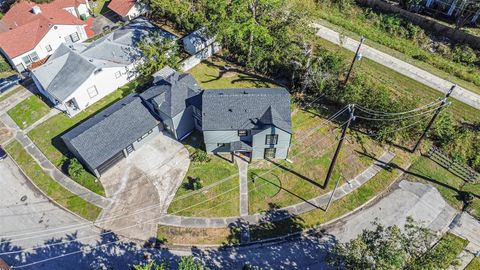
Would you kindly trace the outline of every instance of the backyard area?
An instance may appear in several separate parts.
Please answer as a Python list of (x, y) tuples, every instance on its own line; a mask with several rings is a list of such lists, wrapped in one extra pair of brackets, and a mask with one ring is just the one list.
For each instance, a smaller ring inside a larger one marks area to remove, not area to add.
[(47, 102), (43, 100), (43, 97), (36, 95), (32, 95), (18, 104), (7, 112), (8, 114), (15, 122), (21, 129), (25, 129), (37, 121), (50, 112), (51, 109)]

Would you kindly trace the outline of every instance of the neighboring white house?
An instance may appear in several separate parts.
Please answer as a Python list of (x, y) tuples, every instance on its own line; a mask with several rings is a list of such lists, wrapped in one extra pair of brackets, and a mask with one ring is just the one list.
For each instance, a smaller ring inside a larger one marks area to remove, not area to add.
[(79, 18), (88, 18), (89, 5), (87, 0), (56, 0), (50, 3), (38, 4), (22, 0), (13, 5), (10, 9), (0, 21), (0, 51), (11, 65), (15, 69), (20, 72), (26, 70), (34, 63), (46, 58), (54, 52), (62, 43), (71, 44), (84, 41), (88, 38), (87, 32), (85, 28), (87, 24)]
[(131, 20), (135, 18), (145, 14), (150, 11), (149, 5), (145, 1), (131, 0), (113, 0), (108, 4), (108, 8), (115, 12), (117, 14), (125, 21)]
[(140, 50), (136, 48), (137, 43), (144, 37), (155, 31), (160, 32), (163, 37), (172, 37), (167, 33), (143, 19), (137, 19), (102, 38), (88, 44), (61, 45), (44, 65), (32, 70), (32, 77), (40, 92), (48, 98), (58, 109), (63, 111), (71, 117), (75, 115), (128, 82), (137, 77), (136, 67), (142, 59)]

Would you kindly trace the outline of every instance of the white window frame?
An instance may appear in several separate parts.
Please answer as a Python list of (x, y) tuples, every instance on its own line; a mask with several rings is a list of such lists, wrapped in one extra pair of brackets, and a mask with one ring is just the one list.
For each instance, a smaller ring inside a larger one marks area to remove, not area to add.
[[(92, 86), (88, 88), (87, 87), (87, 92), (90, 98), (93, 98), (98, 95), (98, 90), (95, 85), (93, 86)], [(90, 91), (93, 89), (95, 92)]]
[[(70, 34), (70, 38), (73, 43), (74, 43), (80, 40), (80, 34), (79, 36), (78, 32), (73, 32), (75, 33)], [(76, 37), (76, 40), (73, 38)]]
[(122, 75), (121, 71), (117, 71), (116, 73), (115, 71), (115, 78), (117, 79), (121, 77)]
[(52, 45), (46, 45), (45, 48), (47, 52), (51, 52), (53, 50), (51, 46)]

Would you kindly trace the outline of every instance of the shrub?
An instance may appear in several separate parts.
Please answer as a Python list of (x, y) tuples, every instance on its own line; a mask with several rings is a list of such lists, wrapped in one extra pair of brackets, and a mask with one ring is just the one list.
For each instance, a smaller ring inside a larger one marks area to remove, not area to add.
[(188, 181), (184, 187), (187, 189), (194, 190), (198, 190), (202, 188), (203, 186), (203, 184), (200, 178), (198, 177), (193, 177), (189, 176), (187, 177)]
[(0, 72), (10, 71), (11, 69), (10, 65), (7, 62), (1, 55), (0, 58)]
[(73, 178), (78, 178), (83, 174), (84, 170), (84, 169), (82, 165), (76, 158), (73, 158), (68, 160), (68, 174)]
[(198, 162), (202, 163), (211, 161), (210, 160), (210, 158), (208, 155), (204, 150), (200, 149), (196, 149), (194, 153), (192, 153), (190, 157), (193, 162)]
[(477, 61), (477, 55), (474, 50), (470, 47), (466, 45), (459, 45), (461, 46), (456, 46), (453, 50), (453, 60), (456, 62), (460, 63), (464, 63), (468, 65), (472, 65), (476, 63)]

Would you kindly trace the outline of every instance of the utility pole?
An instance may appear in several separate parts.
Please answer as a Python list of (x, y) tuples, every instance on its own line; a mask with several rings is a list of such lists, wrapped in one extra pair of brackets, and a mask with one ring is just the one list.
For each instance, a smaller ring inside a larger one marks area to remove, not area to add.
[(447, 103), (449, 97), (456, 87), (456, 85), (453, 85), (449, 91), (447, 93), (444, 99), (442, 100), (441, 105), (436, 111), (429, 123), (422, 134), (412, 150), (412, 153), (414, 153), (420, 145), (422, 141), (426, 135), (429, 130), (432, 126), (439, 114)]
[(348, 129), (351, 123), (354, 119), (354, 104), (349, 104), (349, 109), (350, 115), (348, 120), (342, 131), (341, 137), (338, 143), (338, 145), (328, 171), (323, 188), (327, 187), (333, 171), (337, 159), (346, 136), (347, 129)]
[(361, 59), (361, 54), (359, 53), (360, 49), (363, 44), (366, 38), (362, 37), (358, 46), (354, 57), (348, 72), (347, 75), (346, 80), (345, 78), (344, 85), (346, 85), (347, 84), (354, 66), (354, 65), (356, 61)]

